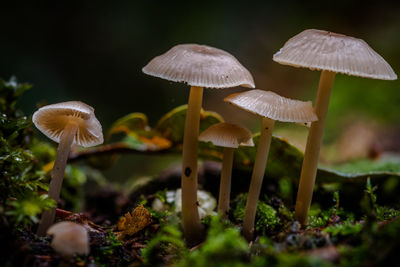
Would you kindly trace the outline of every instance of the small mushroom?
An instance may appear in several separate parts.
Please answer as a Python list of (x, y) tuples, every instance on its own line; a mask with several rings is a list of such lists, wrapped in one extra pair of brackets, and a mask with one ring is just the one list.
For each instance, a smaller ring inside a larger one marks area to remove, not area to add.
[(200, 116), (200, 110), (202, 105), (203, 87), (214, 88), (228, 88), (237, 86), (254, 87), (254, 81), (249, 71), (240, 64), (237, 59), (230, 54), (222, 50), (205, 45), (191, 44), (184, 44), (175, 46), (165, 53), (152, 59), (142, 70), (146, 74), (171, 81), (180, 82), (184, 82), (191, 86), (185, 123), (183, 145), (182, 177), (181, 181), (182, 195), (182, 220), (184, 233), (188, 246), (193, 245), (202, 239), (202, 228), (200, 222), (196, 203), (197, 187), (197, 154)]
[(63, 221), (53, 225), (48, 229), (47, 234), (53, 236), (51, 243), (51, 247), (58, 253), (65, 257), (69, 258), (78, 255), (88, 255), (90, 250), (89, 243), (89, 237), (88, 232), (85, 227), (79, 224), (72, 222), (67, 221)]
[(261, 132), (254, 165), (245, 211), (243, 226), (243, 234), (248, 241), (252, 240), (257, 205), (264, 176), (273, 129), (275, 120), (287, 122), (305, 123), (318, 120), (314, 112), (311, 101), (305, 102), (286, 98), (272, 92), (255, 89), (246, 92), (233, 94), (228, 96), (223, 100), (238, 107), (263, 117)]
[(356, 38), (321, 30), (310, 29), (304, 31), (288, 40), (282, 48), (273, 56), (273, 60), (281, 64), (297, 67), (304, 67), (313, 70), (321, 70), (321, 74), (315, 106), (315, 111), (318, 117), (318, 121), (313, 122), (310, 129), (307, 142), (301, 173), (295, 211), (295, 218), (303, 225), (307, 224), (308, 215), (308, 211), (311, 204), (312, 196), (317, 170), (320, 150), (331, 91), (336, 73), (339, 73), (367, 78), (387, 80), (396, 80), (397, 76), (387, 62), (368, 45), (365, 41)]
[(217, 146), (224, 147), (223, 152), (223, 159), (221, 175), (220, 187), (218, 205), (218, 212), (221, 214), (222, 218), (227, 218), (229, 210), (230, 195), (231, 187), (231, 176), (234, 153), (234, 149), (239, 147), (240, 145), (245, 146), (254, 146), (252, 139), (252, 133), (248, 129), (238, 125), (224, 122), (222, 123), (214, 124), (200, 134), (199, 141), (210, 142)]
[[(59, 143), (55, 160), (51, 175), (51, 178), (48, 195), (57, 202), (59, 198), (66, 165), (71, 146), (74, 144), (86, 147), (94, 146), (103, 143), (103, 137), (101, 125), (95, 116), (93, 108), (79, 101), (69, 101), (45, 106), (36, 111), (33, 115), (32, 121), (41, 132), (54, 141)], [(48, 228), (53, 224), (55, 216), (55, 208), (43, 212), (37, 232), (38, 236), (44, 236)]]

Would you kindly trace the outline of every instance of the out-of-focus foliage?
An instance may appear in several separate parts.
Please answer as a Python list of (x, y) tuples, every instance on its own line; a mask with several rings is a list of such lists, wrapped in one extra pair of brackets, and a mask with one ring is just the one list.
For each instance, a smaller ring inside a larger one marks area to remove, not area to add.
[[(118, 139), (117, 134), (124, 134), (121, 140), (121, 147), (138, 151), (161, 151), (169, 149), (174, 145), (175, 146), (182, 144), (187, 105), (182, 105), (172, 110), (166, 114), (159, 120), (154, 128), (151, 128), (148, 124), (147, 115), (140, 113), (131, 113), (117, 120), (110, 129), (107, 134), (108, 139)], [(200, 131), (204, 130), (213, 124), (224, 121), (217, 113), (201, 110)]]
[(31, 120), (20, 112), (16, 107), (16, 102), (23, 92), (31, 88), (30, 84), (18, 84), (15, 78), (11, 78), (8, 82), (0, 79), (0, 165), (0, 215), (4, 224), (20, 224), (27, 225), (38, 220), (38, 216), (43, 210), (53, 206), (54, 202), (45, 195), (38, 194), (42, 190), (47, 190), (47, 186), (43, 181), (46, 173), (42, 169), (43, 162), (39, 162), (30, 148), (33, 147), (33, 151), (37, 152), (42, 157), (48, 157), (47, 152), (39, 149), (32, 140)]

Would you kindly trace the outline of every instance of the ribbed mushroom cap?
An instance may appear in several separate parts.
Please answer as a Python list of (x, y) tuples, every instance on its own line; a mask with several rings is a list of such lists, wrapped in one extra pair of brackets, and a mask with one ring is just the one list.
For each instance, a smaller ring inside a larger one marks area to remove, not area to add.
[(59, 143), (61, 135), (65, 127), (69, 122), (73, 122), (78, 125), (78, 129), (74, 138), (73, 144), (82, 145), (80, 146), (89, 147), (103, 143), (103, 137), (101, 125), (94, 115), (94, 109), (85, 103), (78, 101), (69, 101), (45, 106), (36, 111), (33, 115), (32, 120), (35, 125), (41, 132), (54, 141)]
[(77, 254), (81, 255), (85, 255), (89, 254), (89, 236), (87, 231), (85, 227), (76, 223), (67, 221), (63, 221), (53, 225), (48, 229), (47, 234), (54, 236), (51, 242), (51, 246), (54, 250), (63, 255), (71, 257)]
[(238, 125), (230, 123), (224, 122), (222, 123), (214, 124), (200, 134), (199, 141), (210, 142), (217, 146), (234, 148), (238, 148), (240, 146), (254, 146), (252, 138), (252, 133), (248, 129)]
[(321, 30), (308, 29), (289, 39), (281, 49), (273, 56), (273, 60), (281, 64), (320, 70), (324, 70), (351, 75), (376, 79), (391, 80), (398, 79), (396, 75), (389, 64), (364, 41), (356, 38)]
[(205, 87), (210, 88), (228, 88), (237, 86), (241, 86), (253, 88), (255, 87), (252, 76), (248, 70), (240, 64), (238, 60), (230, 54), (222, 50), (205, 45), (191, 44), (181, 44), (173, 47), (165, 53), (152, 59), (142, 70), (146, 74), (176, 82), (184, 82), (191, 86)]
[(257, 89), (244, 92), (232, 94), (225, 98), (224, 101), (255, 114), (275, 120), (287, 122), (292, 122), (303, 123), (315, 121), (318, 119), (313, 109), (311, 101), (307, 101), (307, 102), (286, 98), (270, 91), (265, 91)]

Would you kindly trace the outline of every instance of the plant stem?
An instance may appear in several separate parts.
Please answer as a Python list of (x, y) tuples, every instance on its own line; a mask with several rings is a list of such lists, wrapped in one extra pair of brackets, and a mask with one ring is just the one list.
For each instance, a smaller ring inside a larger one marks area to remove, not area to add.
[(230, 197), (231, 185), (231, 178), (232, 168), (234, 153), (234, 148), (226, 147), (225, 147), (223, 151), (223, 159), (221, 175), (220, 187), (218, 205), (218, 211), (221, 215), (223, 219), (227, 219), (229, 210)]
[(326, 71), (322, 71), (319, 84), (315, 107), (315, 111), (319, 121), (312, 122), (309, 132), (300, 178), (295, 210), (295, 219), (299, 221), (302, 226), (306, 225), (308, 221), (308, 213), (311, 203), (314, 185), (317, 171), (319, 156), (328, 108), (331, 91), (334, 82), (335, 74), (334, 72)]
[(268, 118), (263, 118), (262, 123), (262, 127), (254, 165), (253, 170), (249, 191), (246, 204), (243, 226), (243, 233), (245, 238), (249, 241), (253, 239), (254, 225), (257, 205), (261, 189), (266, 167), (271, 140), (273, 130), (275, 121)]
[[(76, 132), (78, 128), (75, 123), (70, 123), (66, 125), (60, 138), (60, 142), (58, 146), (55, 160), (51, 175), (51, 179), (48, 193), (49, 197), (58, 202), (62, 185), (63, 179), (68, 157)], [(50, 209), (43, 212), (37, 231), (37, 235), (41, 236), (45, 236), (48, 229), (53, 223), (55, 218), (55, 208)]]
[(199, 131), (200, 113), (202, 104), (203, 88), (201, 87), (197, 87), (191, 86), (186, 117), (183, 144), (183, 156), (181, 181), (182, 195), (182, 220), (185, 239), (188, 246), (196, 245), (201, 240), (202, 234), (202, 229), (199, 218), (197, 202), (197, 182), (198, 184), (197, 169), (198, 139)]

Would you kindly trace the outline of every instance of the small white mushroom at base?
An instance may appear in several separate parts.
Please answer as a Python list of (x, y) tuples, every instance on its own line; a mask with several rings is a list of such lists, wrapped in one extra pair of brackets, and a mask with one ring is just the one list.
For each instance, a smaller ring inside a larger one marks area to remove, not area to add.
[(90, 251), (89, 242), (89, 236), (86, 228), (79, 224), (72, 222), (67, 221), (63, 221), (53, 225), (48, 229), (47, 234), (53, 236), (51, 243), (51, 247), (58, 253), (66, 257), (71, 257), (75, 255), (88, 255)]

